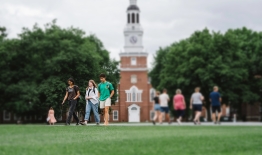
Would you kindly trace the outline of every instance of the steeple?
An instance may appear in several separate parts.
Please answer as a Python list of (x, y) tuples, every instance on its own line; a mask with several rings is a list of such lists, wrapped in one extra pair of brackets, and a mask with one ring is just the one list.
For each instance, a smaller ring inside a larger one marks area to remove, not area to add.
[(139, 11), (139, 7), (137, 5), (137, 0), (130, 0), (130, 5), (127, 10), (128, 11), (133, 11), (131, 10), (135, 11)]
[(138, 0), (130, 0), (130, 5), (136, 5), (137, 1)]

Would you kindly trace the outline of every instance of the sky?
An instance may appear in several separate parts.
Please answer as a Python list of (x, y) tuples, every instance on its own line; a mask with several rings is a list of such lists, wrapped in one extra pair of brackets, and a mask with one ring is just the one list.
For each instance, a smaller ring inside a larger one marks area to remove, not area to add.
[[(141, 10), (140, 18), (140, 22), (144, 30), (144, 35), (143, 39), (145, 51), (149, 52), (148, 63), (149, 68), (152, 68), (153, 58), (156, 51), (161, 47), (166, 47), (173, 43), (190, 36), (194, 31), (206, 28), (210, 30), (224, 32), (230, 28), (240, 28), (244, 26), (257, 31), (262, 31), (262, 0), (138, 0), (137, 4)], [(34, 0), (0, 0), (0, 25), (7, 28), (9, 38), (16, 38), (18, 33), (20, 33), (23, 27), (27, 27), (32, 28), (35, 23), (41, 26), (52, 21), (53, 19), (57, 19), (57, 24), (62, 27), (66, 28), (71, 26), (79, 28), (85, 31), (87, 35), (94, 34), (103, 42), (105, 47), (110, 53), (110, 57), (119, 61), (119, 51), (123, 51), (124, 41), (124, 36), (123, 31), (127, 21), (126, 10), (129, 5), (129, 0), (46, 0), (42, 1)]]

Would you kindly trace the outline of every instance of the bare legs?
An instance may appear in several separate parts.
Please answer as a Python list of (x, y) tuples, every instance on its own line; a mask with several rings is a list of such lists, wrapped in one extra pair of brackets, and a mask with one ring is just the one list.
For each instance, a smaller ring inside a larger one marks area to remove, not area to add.
[(218, 115), (218, 119), (216, 121), (216, 113), (212, 113), (212, 119), (214, 123), (220, 122), (221, 114), (223, 113), (219, 112)]
[(161, 115), (160, 117), (161, 113), (160, 111), (155, 111), (155, 115), (153, 119), (153, 121), (156, 121), (158, 119), (159, 124), (160, 123), (160, 119)]
[(196, 111), (195, 118), (194, 119), (194, 123), (198, 122), (196, 123), (200, 124), (200, 119), (199, 119), (201, 115), (201, 112), (200, 111)]
[(105, 106), (105, 107), (104, 111), (105, 109), (104, 117), (104, 122), (105, 120), (104, 125), (108, 125), (109, 124), (108, 119), (109, 121), (109, 106)]
[(160, 118), (160, 119), (159, 123), (162, 124), (163, 117), (164, 115), (167, 120), (169, 124), (170, 122), (171, 124), (170, 119), (169, 113), (161, 113)]

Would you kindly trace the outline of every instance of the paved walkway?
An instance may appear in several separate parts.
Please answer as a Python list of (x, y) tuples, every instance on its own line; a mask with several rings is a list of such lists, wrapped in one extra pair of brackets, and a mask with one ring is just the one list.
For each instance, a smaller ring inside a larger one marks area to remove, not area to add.
[[(219, 125), (215, 125), (214, 123), (210, 122), (202, 122), (200, 126), (262, 126), (262, 122), (230, 122), (221, 122), (221, 124)], [(110, 123), (109, 126), (153, 126), (153, 124), (151, 123)], [(175, 122), (174, 122), (171, 124), (165, 123), (161, 124), (155, 123), (157, 124), (154, 126), (197, 126), (193, 124), (193, 122), (182, 122), (181, 125)], [(97, 124), (91, 123), (86, 126), (94, 126)], [(57, 126), (64, 126), (61, 124), (57, 124)], [(74, 122), (73, 124), (72, 122), (71, 126), (75, 126)], [(103, 126), (102, 122), (101, 125), (102, 126)], [(198, 126), (200, 125), (196, 125)]]

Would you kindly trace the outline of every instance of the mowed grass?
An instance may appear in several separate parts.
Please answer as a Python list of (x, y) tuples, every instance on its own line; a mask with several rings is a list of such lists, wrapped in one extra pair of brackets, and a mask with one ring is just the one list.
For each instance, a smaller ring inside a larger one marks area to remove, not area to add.
[(210, 155), (232, 155), (262, 155), (262, 127), (246, 126), (110, 126), (106, 127), (102, 126), (55, 126), (33, 125), (0, 125), (0, 155), (53, 155), (74, 155), (79, 154), (102, 155), (142, 155), (146, 154), (153, 155), (201, 155), (205, 154)]

